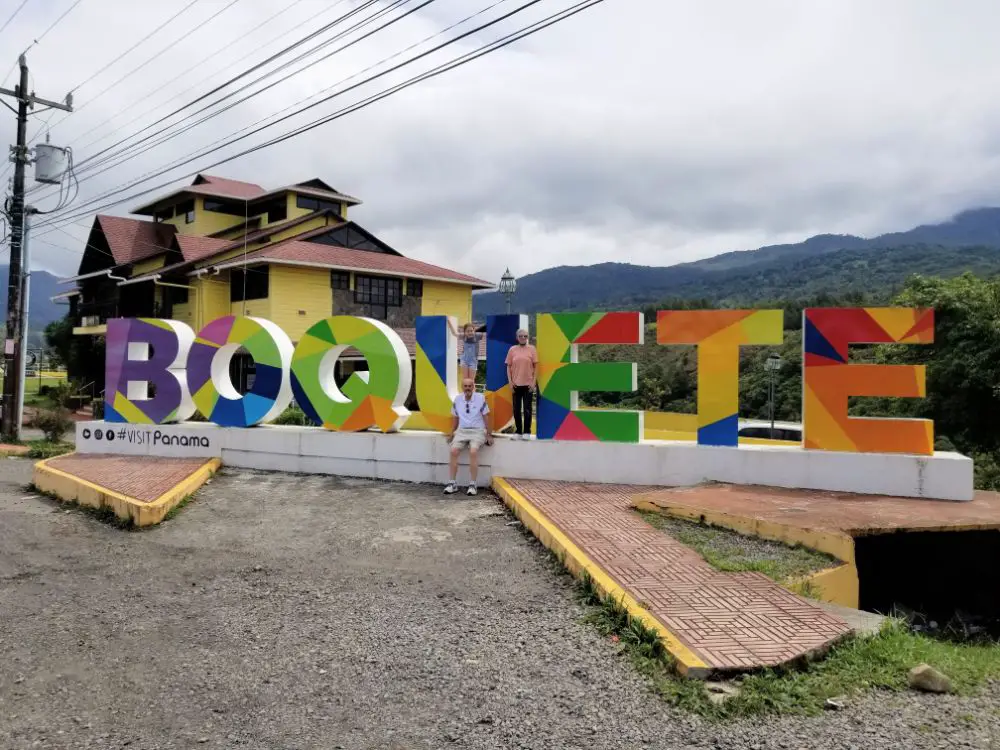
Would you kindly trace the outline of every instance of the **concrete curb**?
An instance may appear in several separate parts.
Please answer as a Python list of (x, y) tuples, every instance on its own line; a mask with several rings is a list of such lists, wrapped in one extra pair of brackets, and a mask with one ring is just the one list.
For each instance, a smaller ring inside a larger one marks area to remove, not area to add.
[(493, 477), (492, 488), (498, 494), (526, 528), (544, 545), (561, 558), (566, 568), (576, 577), (582, 577), (584, 570), (589, 574), (596, 588), (605, 596), (609, 596), (622, 603), (630, 614), (658, 634), (666, 649), (676, 661), (677, 671), (688, 678), (707, 679), (712, 673), (711, 667), (681, 642), (679, 638), (634, 599), (630, 594), (615, 583), (611, 576), (589, 557), (536, 507), (502, 477)]
[(48, 465), (48, 459), (36, 463), (34, 467), (34, 484), (40, 490), (53, 495), (65, 502), (73, 502), (96, 509), (109, 508), (122, 520), (131, 520), (138, 528), (159, 524), (170, 511), (186, 497), (204, 485), (221, 467), (220, 459), (209, 459), (187, 477), (151, 502), (144, 502), (119, 493)]

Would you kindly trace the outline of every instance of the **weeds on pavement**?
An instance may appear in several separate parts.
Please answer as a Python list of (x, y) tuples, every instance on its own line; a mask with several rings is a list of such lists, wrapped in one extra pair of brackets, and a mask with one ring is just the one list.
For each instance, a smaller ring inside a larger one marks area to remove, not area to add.
[(842, 565), (840, 561), (824, 553), (799, 545), (792, 545), (741, 534), (732, 530), (693, 521), (671, 517), (652, 511), (637, 511), (646, 522), (696, 551), (715, 569), (725, 572), (759, 572), (780, 583), (787, 584), (824, 569)]
[(29, 451), (26, 455), (27, 458), (34, 459), (46, 459), (66, 454), (75, 451), (74, 444), (61, 441), (35, 440), (24, 443), (29, 447)]

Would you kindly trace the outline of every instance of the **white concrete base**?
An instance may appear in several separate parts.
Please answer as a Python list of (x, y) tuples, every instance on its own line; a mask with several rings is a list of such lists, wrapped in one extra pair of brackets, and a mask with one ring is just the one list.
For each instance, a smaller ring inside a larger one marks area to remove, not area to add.
[[(636, 445), (567, 441), (516, 441), (498, 435), (495, 446), (481, 450), (478, 484), (486, 486), (493, 474), (518, 478), (685, 487), (707, 481), (935, 499), (967, 501), (973, 498), (973, 462), (957, 453), (938, 452), (931, 456), (806, 451), (796, 446), (742, 446), (738, 448), (706, 447), (687, 442), (647, 441)], [(376, 432), (338, 433), (314, 427), (264, 426), (249, 428), (224, 428), (205, 423), (159, 426), (121, 425), (96, 421), (77, 424), (77, 451), (136, 455), (220, 457), (225, 465), (245, 468), (423, 482), (443, 483), (447, 479), (448, 449), (442, 434), (415, 431), (386, 434)], [(467, 456), (462, 457), (458, 481), (468, 482)]]

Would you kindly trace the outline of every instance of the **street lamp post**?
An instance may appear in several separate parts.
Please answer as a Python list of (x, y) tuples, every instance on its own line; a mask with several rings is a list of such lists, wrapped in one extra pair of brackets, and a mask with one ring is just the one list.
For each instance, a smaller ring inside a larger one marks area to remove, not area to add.
[(768, 372), (768, 378), (769, 394), (768, 399), (769, 407), (770, 429), (770, 439), (774, 439), (775, 424), (774, 407), (775, 407), (774, 388), (776, 374), (784, 364), (781, 355), (774, 353), (767, 357), (765, 364), (765, 368)]
[(515, 278), (510, 272), (508, 267), (501, 278), (498, 289), (503, 294), (506, 299), (506, 310), (507, 314), (511, 314), (511, 299), (516, 290), (516, 282)]

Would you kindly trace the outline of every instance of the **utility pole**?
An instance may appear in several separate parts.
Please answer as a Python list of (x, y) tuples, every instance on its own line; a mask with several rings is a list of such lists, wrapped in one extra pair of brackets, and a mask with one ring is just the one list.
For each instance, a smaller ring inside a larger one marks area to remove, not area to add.
[(10, 213), (10, 255), (6, 327), (4, 345), (4, 378), (2, 402), (0, 402), (0, 435), (5, 440), (13, 441), (18, 438), (20, 427), (17, 423), (21, 386), (22, 339), (26, 334), (22, 313), (23, 279), (22, 256), (25, 222), (25, 168), (30, 160), (26, 139), (28, 112), (37, 104), (72, 112), (72, 95), (67, 95), (65, 104), (43, 99), (28, 91), (29, 79), (26, 57), (23, 53), (18, 60), (20, 71), (19, 85), (12, 91), (0, 87), (0, 95), (12, 96), (17, 102), (17, 144), (11, 147), (14, 172)]

